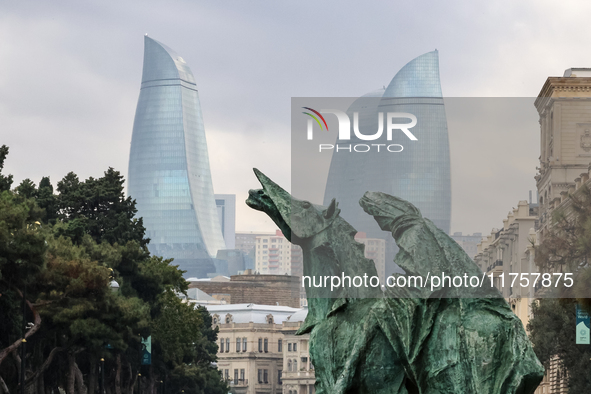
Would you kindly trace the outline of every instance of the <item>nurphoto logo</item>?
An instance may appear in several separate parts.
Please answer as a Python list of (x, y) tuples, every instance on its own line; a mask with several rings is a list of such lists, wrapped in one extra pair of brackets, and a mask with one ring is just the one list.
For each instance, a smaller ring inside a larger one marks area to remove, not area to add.
[[(310, 117), (307, 122), (307, 140), (313, 140), (314, 120), (322, 130), (329, 130), (325, 117), (321, 114), (332, 114), (336, 116), (338, 123), (338, 141), (344, 141), (351, 140), (351, 121), (349, 116), (343, 111), (334, 109), (322, 109), (318, 111), (309, 107), (301, 107), (311, 112), (301, 112)], [(409, 113), (397, 112), (387, 112), (385, 117), (386, 119), (386, 140), (391, 142), (394, 130), (400, 130), (412, 141), (417, 141), (416, 137), (409, 129), (413, 128), (417, 123), (417, 119), (415, 115)], [(319, 152), (325, 150), (339, 152), (343, 151), (364, 153), (372, 150), (381, 151), (386, 151), (394, 153), (402, 152), (403, 146), (399, 144), (375, 144), (335, 144), (319, 144)], [(353, 132), (356, 138), (363, 141), (376, 141), (382, 137), (384, 130), (384, 112), (378, 112), (378, 130), (372, 134), (363, 134), (359, 128), (359, 112), (353, 112)], [(409, 119), (411, 122), (401, 123), (397, 123), (402, 119)]]

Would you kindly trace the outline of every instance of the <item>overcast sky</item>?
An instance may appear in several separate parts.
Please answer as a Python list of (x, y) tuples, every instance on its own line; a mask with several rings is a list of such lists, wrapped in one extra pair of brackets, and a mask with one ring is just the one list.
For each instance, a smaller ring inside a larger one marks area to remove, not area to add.
[[(290, 97), (356, 97), (388, 84), (399, 68), (417, 56), (438, 48), (443, 94), (447, 97), (536, 97), (548, 76), (560, 76), (569, 67), (591, 67), (589, 21), (591, 3), (583, 1), (416, 1), (166, 1), (52, 1), (0, 2), (0, 143), (11, 147), (4, 172), (14, 174), (17, 183), (27, 177), (36, 182), (48, 174), (54, 184), (71, 170), (83, 178), (99, 176), (110, 166), (127, 175), (130, 140), (141, 79), (144, 33), (171, 47), (187, 61), (197, 81), (203, 111), (215, 192), (237, 194), (237, 230), (273, 231), (274, 227), (265, 216), (242, 205), (249, 189), (258, 186), (250, 168), (258, 167), (279, 183), (290, 185)], [(539, 147), (536, 125), (516, 132), (514, 128), (493, 133), (478, 129), (468, 134), (449, 126), (452, 167), (452, 231), (488, 233), (492, 227), (500, 227), (508, 211), (533, 188)]]

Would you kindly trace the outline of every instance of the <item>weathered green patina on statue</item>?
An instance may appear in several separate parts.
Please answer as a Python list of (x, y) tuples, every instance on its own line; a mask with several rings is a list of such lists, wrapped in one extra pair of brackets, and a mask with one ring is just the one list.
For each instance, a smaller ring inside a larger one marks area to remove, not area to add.
[[(309, 313), (298, 333), (310, 333), (310, 355), (315, 367), (317, 394), (415, 394), (494, 394), (532, 394), (543, 377), (543, 368), (533, 352), (520, 320), (513, 313), (495, 288), (458, 289), (451, 287), (395, 287), (384, 290), (369, 286), (336, 288), (307, 286)], [(295, 199), (255, 168), (256, 175), (264, 188), (249, 191), (248, 205), (269, 215), (292, 243), (300, 245), (304, 252), (304, 276), (377, 276), (373, 262), (364, 257), (364, 246), (354, 241), (355, 229), (339, 216), (340, 211), (334, 199), (328, 208)], [(367, 192), (359, 202), (364, 210), (375, 218), (382, 229), (391, 232), (400, 250), (394, 261), (410, 275), (478, 275), (482, 272), (455, 242), (421, 215), (413, 205), (403, 200), (381, 193)]]

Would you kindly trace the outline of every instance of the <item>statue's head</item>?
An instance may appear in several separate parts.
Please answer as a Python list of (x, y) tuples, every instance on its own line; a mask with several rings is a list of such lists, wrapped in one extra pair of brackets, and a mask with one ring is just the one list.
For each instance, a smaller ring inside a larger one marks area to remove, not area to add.
[(340, 211), (334, 198), (328, 208), (312, 204), (307, 201), (295, 199), (286, 191), (271, 180), (255, 167), (254, 171), (262, 186), (262, 189), (250, 190), (246, 204), (252, 208), (264, 212), (276, 223), (287, 239), (294, 243), (298, 244), (303, 240), (314, 236), (330, 226), (339, 215)]

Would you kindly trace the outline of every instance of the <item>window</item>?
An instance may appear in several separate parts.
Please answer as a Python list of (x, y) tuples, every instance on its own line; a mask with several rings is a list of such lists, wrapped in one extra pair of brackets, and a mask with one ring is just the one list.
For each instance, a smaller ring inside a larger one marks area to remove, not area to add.
[(238, 369), (234, 369), (234, 383), (237, 383), (238, 379)]
[(282, 352), (282, 339), (279, 339), (278, 342), (278, 352)]
[(222, 338), (220, 341), (220, 353), (223, 353), (224, 352), (224, 348), (225, 340)]
[(259, 352), (263, 352), (263, 342), (262, 338), (259, 338), (258, 341), (258, 350)]
[(290, 360), (288, 360), (288, 372), (291, 372), (292, 370), (292, 361)]
[(293, 346), (293, 351), (296, 352), (297, 350), (297, 343), (294, 343)]
[(242, 342), (243, 348), (242, 346), (242, 351), (245, 352), (247, 351), (247, 338), (243, 338)]
[(240, 338), (236, 338), (236, 352), (240, 352), (241, 348), (241, 340)]
[(229, 380), (229, 369), (225, 369), (224, 372), (225, 370), (224, 375), (226, 380)]
[(264, 369), (264, 383), (269, 383), (268, 380), (268, 370), (266, 369)]
[(245, 369), (240, 369), (240, 381), (244, 381), (245, 379)]
[(292, 343), (288, 343), (288, 351), (291, 352), (292, 350)]
[(278, 384), (282, 384), (282, 370), (278, 370)]
[(293, 360), (293, 368), (294, 372), (297, 372), (298, 371), (297, 366), (297, 360)]
[(268, 340), (266, 337), (264, 340), (264, 352), (267, 353), (268, 351)]
[(262, 369), (258, 369), (258, 383), (263, 383), (262, 377), (263, 379), (262, 373)]
[(226, 338), (226, 352), (230, 352), (230, 338)]

